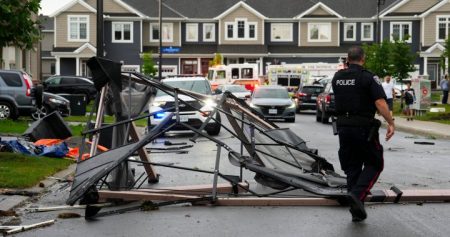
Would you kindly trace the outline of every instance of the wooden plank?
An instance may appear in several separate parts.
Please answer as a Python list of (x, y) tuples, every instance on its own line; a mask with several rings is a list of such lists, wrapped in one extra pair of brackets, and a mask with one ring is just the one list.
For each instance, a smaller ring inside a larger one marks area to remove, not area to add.
[(105, 201), (109, 199), (121, 199), (127, 201), (173, 201), (177, 200), (192, 199), (199, 198), (202, 196), (186, 195), (175, 194), (155, 193), (151, 193), (131, 191), (116, 191), (102, 190), (98, 192), (100, 201)]
[[(213, 188), (213, 184), (209, 185), (196, 185), (184, 186), (166, 187), (162, 187), (158, 189), (143, 189), (131, 190), (134, 191), (152, 193), (165, 193), (178, 194), (193, 195), (197, 195), (207, 193), (211, 193)], [(233, 189), (232, 185), (228, 183), (222, 183), (217, 185), (217, 193), (232, 193)], [(247, 192), (244, 188), (248, 189), (250, 185), (246, 182), (240, 182), (238, 188), (238, 193)]]
[[(154, 168), (151, 164), (143, 164), (145, 170), (148, 176), (149, 182), (157, 182), (158, 180), (158, 176), (155, 169)], [(130, 133), (130, 134), (132, 141), (137, 142), (141, 140), (140, 136), (137, 131), (136, 126), (134, 122), (131, 122)], [(151, 160), (149, 156), (144, 147), (143, 147), (138, 150), (138, 153), (141, 160), (142, 161), (147, 162), (151, 162)]]
[(254, 197), (250, 198), (218, 198), (214, 205), (225, 206), (336, 206), (340, 204), (336, 200), (323, 198), (263, 198), (259, 198)]
[[(340, 205), (335, 199), (321, 198), (298, 198), (252, 197), (219, 197), (215, 203), (216, 205), (223, 206), (333, 206)], [(195, 194), (194, 190), (207, 190), (208, 186), (204, 185), (203, 187), (199, 186), (193, 186), (175, 187), (181, 190), (173, 190), (180, 193), (169, 193), (169, 190), (161, 192), (154, 192), (155, 190), (149, 189), (142, 191), (107, 191), (105, 190), (99, 191), (99, 196), (101, 201), (105, 201), (108, 199), (120, 199), (132, 201), (149, 201), (170, 201), (177, 200), (201, 198), (203, 195), (183, 195), (181, 192), (191, 191)], [(404, 203), (411, 202), (446, 202), (450, 201), (450, 190), (402, 190), (403, 195), (400, 201)], [(378, 199), (377, 203), (393, 203), (397, 196), (392, 190), (379, 190), (384, 193), (384, 196)], [(368, 196), (365, 202), (374, 202), (372, 197)], [(221, 187), (227, 189), (226, 184), (221, 184)]]

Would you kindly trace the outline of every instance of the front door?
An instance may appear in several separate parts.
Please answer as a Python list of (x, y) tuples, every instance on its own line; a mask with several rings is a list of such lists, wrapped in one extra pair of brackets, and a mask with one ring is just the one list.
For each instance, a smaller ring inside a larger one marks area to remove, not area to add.
[(212, 59), (204, 58), (202, 58), (201, 61), (201, 73), (204, 77), (205, 76), (208, 74), (209, 64)]
[(198, 74), (197, 67), (198, 69), (198, 63), (197, 59), (181, 59), (181, 70), (182, 70), (181, 74), (189, 75), (193, 75)]
[(87, 63), (88, 59), (81, 59), (81, 64), (80, 62), (81, 66), (80, 69), (81, 71), (79, 75), (81, 75), (83, 77), (92, 77), (90, 70), (87, 65)]
[(438, 64), (428, 64), (428, 68), (427, 72), (429, 76), (429, 80), (431, 81), (431, 88), (434, 89), (436, 88), (437, 83), (439, 75), (438, 76), (438, 71), (439, 67)]

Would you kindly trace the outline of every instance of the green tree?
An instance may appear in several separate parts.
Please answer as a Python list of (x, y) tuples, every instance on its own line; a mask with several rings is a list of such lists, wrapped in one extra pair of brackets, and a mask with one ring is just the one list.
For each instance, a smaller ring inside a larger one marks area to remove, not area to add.
[(216, 53), (212, 61), (210, 61), (209, 66), (214, 66), (222, 64), (223, 60), (223, 56), (219, 53)]
[(392, 43), (388, 40), (386, 40), (379, 44), (372, 44), (370, 45), (364, 43), (363, 48), (365, 50), (366, 54), (365, 67), (372, 72), (382, 78), (388, 75), (392, 74), (392, 69), (391, 64), (389, 60), (390, 51), (392, 47)]
[[(412, 53), (409, 45), (405, 42), (410, 36), (406, 36), (403, 40), (395, 39), (391, 49), (390, 54), (389, 61), (391, 62), (392, 72), (392, 76), (398, 80), (403, 86), (403, 80), (408, 78), (410, 73), (416, 71), (416, 69), (413, 64), (416, 57), (416, 55)], [(403, 95), (401, 98), (401, 108), (403, 108)]]
[(0, 4), (0, 68), (3, 61), (3, 47), (8, 46), (15, 46), (24, 49), (32, 49), (34, 44), (40, 39), (39, 22), (37, 18), (37, 15), (40, 8), (40, 0), (8, 0), (6, 1), (2, 0)]
[(155, 64), (153, 59), (152, 52), (148, 52), (143, 54), (143, 58), (142, 71), (145, 75), (153, 77), (156, 75), (157, 71), (156, 67), (155, 69)]
[(447, 38), (444, 43), (444, 48), (445, 48), (441, 56), (440, 64), (443, 70), (444, 71), (448, 70), (447, 73), (448, 74), (450, 75), (450, 67), (446, 68), (446, 63), (445, 65), (446, 59), (450, 62), (450, 38)]
[(411, 47), (405, 41), (408, 39), (406, 38), (403, 40), (395, 39), (391, 47), (389, 60), (391, 64), (392, 72), (392, 76), (401, 82), (409, 77), (409, 73), (416, 71), (414, 63), (416, 56), (415, 54), (411, 52)]

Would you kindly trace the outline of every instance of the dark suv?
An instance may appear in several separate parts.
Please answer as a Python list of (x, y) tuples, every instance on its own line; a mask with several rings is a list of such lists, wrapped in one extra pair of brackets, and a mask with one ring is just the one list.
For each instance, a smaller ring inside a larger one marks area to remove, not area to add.
[(297, 103), (297, 112), (299, 112), (302, 110), (316, 110), (316, 103), (318, 95), (324, 91), (324, 87), (322, 85), (316, 84), (318, 85), (306, 85), (301, 88), (295, 95)]
[(28, 115), (36, 110), (35, 105), (35, 99), (32, 94), (33, 89), (33, 85), (31, 77), (27, 73), (22, 71), (10, 70), (0, 70), (0, 119), (17, 119), (21, 115)]
[(57, 94), (82, 94), (86, 96), (87, 104), (91, 100), (95, 98), (97, 92), (92, 81), (88, 78), (73, 76), (53, 76), (45, 80), (43, 84), (45, 93), (46, 92)]

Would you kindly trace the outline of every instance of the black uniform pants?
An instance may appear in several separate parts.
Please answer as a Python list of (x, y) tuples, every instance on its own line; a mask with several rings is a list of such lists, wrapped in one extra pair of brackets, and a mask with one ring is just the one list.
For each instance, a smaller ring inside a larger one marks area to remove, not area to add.
[(341, 167), (347, 176), (347, 187), (349, 192), (350, 192), (363, 201), (369, 193), (373, 185), (374, 185), (383, 169), (384, 164), (383, 157), (383, 147), (380, 145), (378, 131), (369, 143), (368, 138), (371, 127), (339, 127), (339, 143), (340, 141), (339, 158)]

